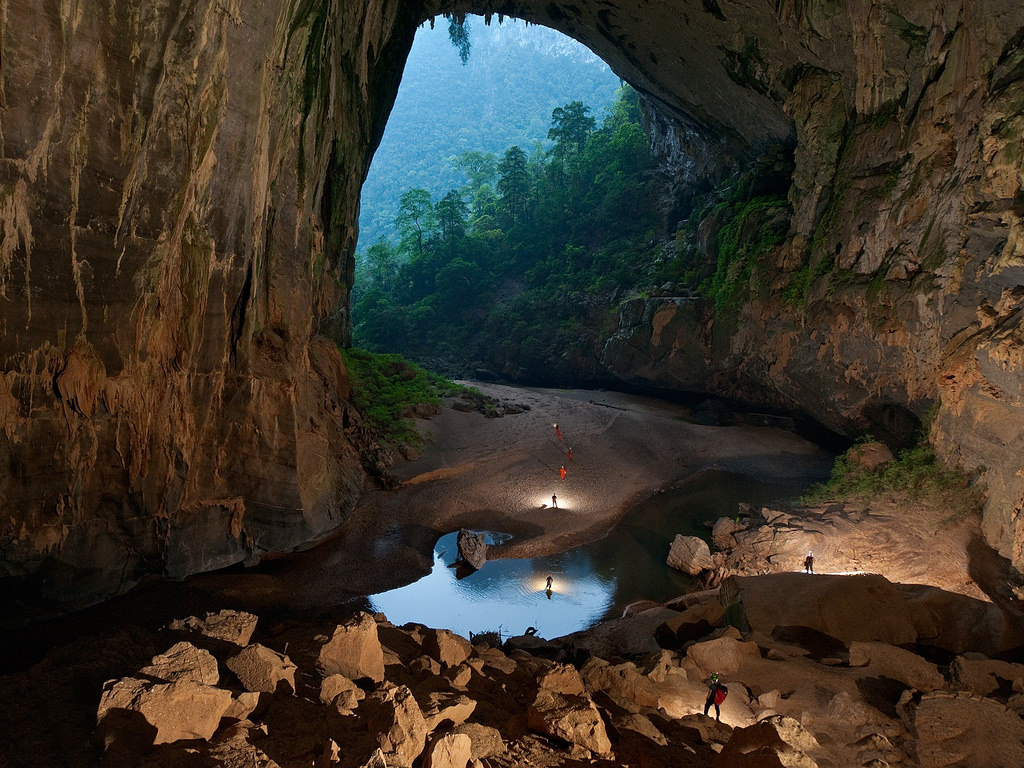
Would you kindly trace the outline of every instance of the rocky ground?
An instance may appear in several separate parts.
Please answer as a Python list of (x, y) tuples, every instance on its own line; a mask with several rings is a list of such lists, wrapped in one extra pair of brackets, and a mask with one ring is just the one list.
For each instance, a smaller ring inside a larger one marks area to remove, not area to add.
[[(354, 591), (414, 575), (438, 532), (483, 525), (517, 533), (515, 545), (489, 555), (533, 555), (603, 534), (637, 497), (703, 466), (741, 465), (752, 471), (788, 471), (822, 454), (789, 433), (745, 427), (706, 427), (680, 420), (681, 409), (619, 396), (513, 391), (530, 410), (495, 420), (453, 411), (424, 424), (429, 440), (423, 455), (399, 468), (405, 484), (395, 492), (373, 492), (341, 540), (247, 581), (245, 576), (203, 577), (194, 587), (205, 599), (232, 597), (267, 611), (201, 611), (148, 629), (122, 620), (57, 648), (32, 668), (0, 678), (0, 766), (11, 766), (424, 766), (807, 766), (1024, 766), (1024, 631), (1014, 572), (976, 540), (973, 522), (941, 526), (941, 510), (841, 501), (803, 510), (745, 509), (714, 524), (711, 549), (675, 564), (704, 574), (712, 588), (660, 605), (637, 603), (622, 618), (564, 638), (464, 639), (436, 628), (391, 625), (383, 615), (334, 616), (323, 590)], [(703, 715), (707, 681), (716, 672), (729, 688), (719, 721)], [(553, 487), (566, 502), (566, 513), (554, 517), (544, 501)], [(800, 572), (807, 550), (815, 551), (815, 575)], [(303, 612), (281, 612), (290, 592)], [(571, 460), (565, 482), (554, 473)]]

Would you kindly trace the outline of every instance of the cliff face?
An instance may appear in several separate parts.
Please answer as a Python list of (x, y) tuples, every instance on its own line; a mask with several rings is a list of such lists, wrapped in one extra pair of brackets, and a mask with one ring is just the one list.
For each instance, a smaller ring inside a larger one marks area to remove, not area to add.
[(385, 4), (197, 2), (0, 2), (3, 101), (0, 179), (0, 303), (3, 334), (0, 381), (0, 573), (16, 575), (42, 569), (49, 595), (86, 599), (123, 589), (148, 570), (182, 576), (310, 543), (341, 524), (364, 483), (363, 440), (347, 397), (347, 376), (337, 348), (321, 331), (344, 334), (359, 185), (395, 91), (415, 23), (400, 19)]
[[(638, 354), (621, 375), (645, 383), (710, 386), (799, 407), (827, 423), (850, 429), (940, 406), (932, 435), (944, 456), (969, 468), (984, 464), (992, 497), (984, 526), (989, 539), (1021, 564), (1023, 482), (1013, 461), (1023, 450), (1020, 321), (1024, 10), (1010, 0), (906, 3), (901, 16), (880, 2), (743, 4), (726, 2), (399, 2), (395, 0), (168, 3), (125, 0), (90, 3), (0, 1), (0, 573), (41, 575), (53, 596), (91, 598), (123, 589), (149, 570), (180, 576), (308, 544), (341, 525), (365, 480), (366, 441), (348, 404), (346, 372), (331, 338), (345, 340), (359, 186), (384, 126), (417, 23), (441, 11), (511, 14), (560, 29), (589, 45), (646, 95), (659, 143), (681, 186), (713, 176), (754, 147), (796, 140), (792, 230), (759, 273), (764, 284), (742, 311), (737, 334), (710, 327), (687, 303), (631, 309), (635, 330), (618, 338)], [(799, 307), (778, 294), (798, 278), (807, 284)]]

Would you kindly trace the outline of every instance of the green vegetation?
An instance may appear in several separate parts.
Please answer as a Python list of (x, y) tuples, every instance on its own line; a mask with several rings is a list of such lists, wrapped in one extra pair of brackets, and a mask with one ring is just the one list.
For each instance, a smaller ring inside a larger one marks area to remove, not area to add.
[(922, 445), (902, 451), (893, 462), (871, 469), (858, 463), (855, 456), (862, 445), (858, 444), (836, 459), (830, 479), (812, 488), (801, 501), (811, 504), (838, 498), (866, 501), (883, 497), (902, 502), (926, 505), (944, 513), (941, 519), (941, 524), (951, 524), (979, 514), (984, 498), (984, 488), (974, 477), (962, 472), (946, 469), (941, 466), (930, 446)]
[[(403, 190), (424, 188), (436, 201), (465, 182), (467, 171), (458, 164), (467, 153), (500, 156), (509, 146), (518, 145), (530, 156), (539, 142), (546, 145), (552, 109), (576, 100), (590, 106), (599, 120), (613, 101), (621, 82), (606, 64), (580, 44), (555, 31), (509, 18), (488, 25), (480, 16), (451, 16), (419, 29), (403, 73), (401, 87), (361, 193), (358, 249), (363, 252), (382, 237), (391, 242), (398, 238), (394, 222)], [(465, 66), (461, 55), (469, 52), (472, 39), (472, 54)]]
[(567, 349), (577, 348), (594, 326), (590, 315), (613, 304), (612, 294), (651, 279), (651, 235), (655, 225), (652, 161), (646, 136), (641, 128), (637, 93), (626, 87), (599, 128), (588, 107), (577, 100), (552, 111), (549, 134), (554, 146), (548, 151), (511, 146), (500, 156), (475, 150), (461, 154), (457, 163), (465, 172), (465, 183), (437, 198), (424, 188), (405, 190), (395, 222), (398, 242), (380, 238), (359, 258), (353, 297), (354, 343), (377, 352), (398, 352), (424, 363), (426, 349), (434, 359), (462, 361), (512, 359), (536, 370)]
[(359, 348), (342, 349), (343, 358), (351, 380), (354, 403), (357, 409), (381, 437), (382, 441), (394, 446), (411, 445), (418, 447), (422, 446), (422, 438), (413, 426), (412, 418), (413, 408), (425, 405), (439, 409), (442, 397), (454, 395), (469, 389), (427, 371), (395, 354), (375, 354)]

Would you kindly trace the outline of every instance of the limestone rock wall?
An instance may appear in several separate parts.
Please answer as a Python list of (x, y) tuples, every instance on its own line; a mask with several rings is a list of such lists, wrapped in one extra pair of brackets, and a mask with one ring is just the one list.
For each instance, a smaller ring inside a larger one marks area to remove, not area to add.
[(625, 307), (618, 331), (605, 348), (604, 363), (630, 383), (714, 391), (804, 412), (846, 435), (870, 432), (899, 443), (920, 420), (931, 424), (931, 441), (950, 464), (980, 475), (990, 494), (982, 523), (987, 540), (1018, 565), (1024, 564), (1024, 485), (1019, 458), (1024, 450), (1021, 348), (1021, 302), (1024, 292), (1021, 234), (1024, 132), (1024, 11), (1002, 3), (902, 4), (899, 11), (870, 2), (846, 4), (845, 18), (820, 18), (824, 10), (811, 4), (792, 18), (807, 30), (833, 31), (808, 43), (818, 51), (826, 39), (837, 48), (835, 60), (793, 68), (783, 107), (794, 123), (795, 167), (789, 199), (794, 211), (785, 244), (754, 271), (747, 305), (729, 323), (676, 297), (653, 297), (640, 309)]
[[(589, 45), (653, 104), (651, 124), (678, 186), (711, 179), (761, 146), (796, 142), (789, 243), (759, 273), (765, 289), (744, 309), (738, 333), (715, 327), (685, 328), (659, 310), (631, 309), (631, 318), (651, 318), (668, 349), (703, 350), (708, 386), (799, 406), (829, 424), (864, 425), (873, 408), (895, 420), (941, 402), (932, 437), (951, 462), (984, 466), (993, 495), (985, 527), (990, 539), (1022, 561), (1018, 516), (1024, 491), (1013, 457), (1022, 454), (1020, 362), (1022, 49), (1024, 10), (1011, 0), (913, 0), (896, 8), (878, 0), (823, 2), (456, 0), (302, 0), (194, 2), (0, 0), (0, 574), (39, 574), (53, 596), (92, 598), (123, 589), (147, 571), (179, 576), (308, 544), (340, 525), (363, 485), (370, 448), (347, 401), (347, 374), (331, 339), (345, 340), (359, 189), (390, 110), (416, 25), (441, 11), (507, 14), (560, 29)], [(646, 381), (692, 381), (671, 373), (672, 358), (634, 362)], [(795, 307), (778, 296), (799, 275), (807, 277), (803, 303)]]
[(341, 525), (363, 485), (365, 439), (349, 404), (347, 375), (337, 347), (321, 333), (344, 337), (359, 186), (391, 103), (413, 28), (395, 14), (396, 3), (290, 2), (26, 2), (3, 0), (0, 4), (0, 339), (0, 575), (38, 574), (52, 597), (76, 602), (123, 590), (148, 571), (179, 577), (307, 544)]

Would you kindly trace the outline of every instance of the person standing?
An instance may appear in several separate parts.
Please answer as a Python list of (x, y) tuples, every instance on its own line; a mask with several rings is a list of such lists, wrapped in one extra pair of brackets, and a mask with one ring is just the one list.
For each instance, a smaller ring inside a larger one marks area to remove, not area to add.
[(560, 441), (562, 440), (562, 434), (559, 427), (557, 423), (553, 424), (557, 440)]
[(814, 559), (813, 552), (810, 550), (804, 560), (804, 564), (805, 572), (809, 574), (814, 574), (813, 567)]
[(560, 466), (560, 475), (562, 480), (564, 480), (566, 475), (566, 471), (564, 466)]
[(552, 498), (552, 508), (557, 509), (558, 507), (557, 499), (557, 495), (553, 493)]
[(727, 687), (719, 681), (718, 673), (713, 673), (710, 678), (708, 695), (704, 707), (704, 715), (707, 717), (711, 706), (714, 705), (716, 713), (716, 721), (720, 722), (720, 706), (724, 701), (728, 693)]

